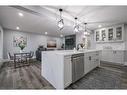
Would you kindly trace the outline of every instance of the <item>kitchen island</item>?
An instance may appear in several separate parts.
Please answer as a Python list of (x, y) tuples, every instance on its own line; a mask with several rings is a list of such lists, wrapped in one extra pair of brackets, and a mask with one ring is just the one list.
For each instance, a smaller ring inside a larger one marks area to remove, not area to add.
[(72, 83), (73, 83), (78, 80), (86, 74), (95, 68), (99, 66), (100, 62), (100, 50), (82, 50), (78, 51), (74, 50), (63, 50), (59, 51), (46, 51), (42, 52), (42, 70), (41, 75), (48, 81), (57, 89), (63, 89), (67, 87)]

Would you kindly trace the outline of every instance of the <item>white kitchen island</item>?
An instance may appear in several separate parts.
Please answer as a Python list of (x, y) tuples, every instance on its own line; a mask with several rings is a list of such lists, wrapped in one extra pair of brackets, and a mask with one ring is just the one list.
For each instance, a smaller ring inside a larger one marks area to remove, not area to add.
[(72, 82), (72, 55), (76, 54), (80, 54), (80, 53), (84, 54), (84, 75), (89, 72), (93, 69), (97, 67), (98, 65), (99, 67), (100, 61), (100, 55), (99, 57), (100, 50), (84, 50), (80, 51), (68, 50), (63, 50), (59, 51), (43, 51), (42, 54), (42, 70), (41, 75), (50, 83), (57, 89), (63, 89), (69, 86)]

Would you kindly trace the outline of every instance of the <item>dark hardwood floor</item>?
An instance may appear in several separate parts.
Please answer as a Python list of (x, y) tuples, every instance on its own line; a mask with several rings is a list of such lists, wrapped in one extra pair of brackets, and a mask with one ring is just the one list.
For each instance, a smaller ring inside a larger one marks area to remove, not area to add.
[[(41, 63), (37, 61), (33, 61), (30, 65), (31, 66), (26, 66), (18, 68), (15, 69), (12, 63), (8, 62), (4, 63), (0, 69), (0, 89), (55, 89), (52, 85), (41, 76)], [(106, 63), (102, 62), (104, 63), (101, 63), (101, 66), (95, 69), (86, 75), (78, 81), (76, 83), (72, 84), (67, 88), (65, 89), (127, 89), (127, 67), (125, 66), (114, 65)]]
[(115, 63), (112, 64), (108, 62), (101, 62), (100, 67), (98, 67), (93, 70), (87, 74), (81, 79), (68, 87), (68, 89), (127, 89), (127, 66), (118, 65), (114, 65)]

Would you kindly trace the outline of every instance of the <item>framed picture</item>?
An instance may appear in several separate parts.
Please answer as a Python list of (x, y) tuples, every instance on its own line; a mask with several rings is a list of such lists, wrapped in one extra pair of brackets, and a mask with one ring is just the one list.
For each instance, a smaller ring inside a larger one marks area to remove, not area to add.
[(56, 48), (57, 47), (57, 43), (55, 39), (47, 39), (47, 48)]
[(21, 43), (25, 45), (26, 47), (27, 45), (27, 37), (19, 36), (14, 36), (13, 39), (13, 45), (14, 47), (18, 47), (19, 43)]

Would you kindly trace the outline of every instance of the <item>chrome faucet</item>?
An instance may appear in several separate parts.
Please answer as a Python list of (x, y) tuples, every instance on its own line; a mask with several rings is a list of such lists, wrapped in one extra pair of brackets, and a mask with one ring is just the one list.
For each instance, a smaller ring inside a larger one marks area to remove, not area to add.
[(83, 48), (83, 44), (79, 43), (78, 45), (77, 43), (77, 48), (75, 49), (80, 50), (78, 49)]

